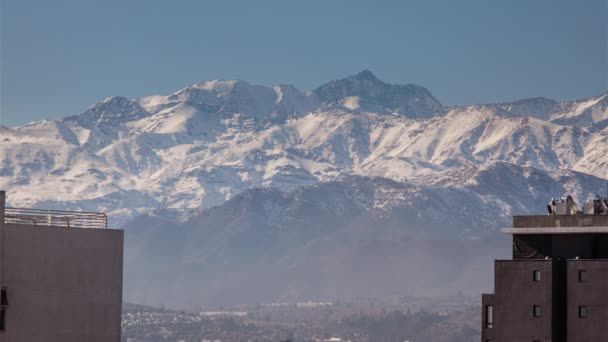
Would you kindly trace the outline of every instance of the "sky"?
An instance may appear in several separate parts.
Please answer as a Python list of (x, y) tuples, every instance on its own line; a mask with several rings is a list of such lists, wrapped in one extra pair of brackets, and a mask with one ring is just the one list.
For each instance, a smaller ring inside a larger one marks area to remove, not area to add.
[(41, 119), (49, 119), (78, 113), (108, 96), (136, 97), (171, 93), (191, 83), (214, 79), (241, 79), (251, 83), (269, 85), (280, 83), (292, 84), (302, 90), (311, 90), (328, 81), (370, 69), (381, 79), (390, 83), (414, 83), (427, 88), (445, 105), (497, 102), (539, 96), (565, 100), (593, 96), (608, 91), (608, 0), (565, 1), (561, 0), (362, 1), (326, 0), (237, 1), (139, 0), (122, 1), (56, 0), (0, 0), (0, 125), (14, 126)]

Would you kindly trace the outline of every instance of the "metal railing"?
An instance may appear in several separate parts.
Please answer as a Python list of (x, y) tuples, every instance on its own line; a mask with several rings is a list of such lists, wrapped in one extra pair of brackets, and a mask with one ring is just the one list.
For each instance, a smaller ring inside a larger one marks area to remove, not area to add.
[(107, 216), (102, 213), (53, 210), (18, 208), (5, 207), (4, 220), (6, 224), (17, 224), (75, 228), (107, 229)]

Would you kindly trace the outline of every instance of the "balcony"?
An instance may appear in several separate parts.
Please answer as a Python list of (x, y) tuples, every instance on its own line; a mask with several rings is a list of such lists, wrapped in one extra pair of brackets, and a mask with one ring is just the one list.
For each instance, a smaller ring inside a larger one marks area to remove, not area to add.
[(15, 224), (54, 227), (75, 228), (98, 229), (107, 229), (107, 217), (104, 213), (68, 211), (55, 210), (33, 209), (5, 207), (4, 210), (4, 224)]

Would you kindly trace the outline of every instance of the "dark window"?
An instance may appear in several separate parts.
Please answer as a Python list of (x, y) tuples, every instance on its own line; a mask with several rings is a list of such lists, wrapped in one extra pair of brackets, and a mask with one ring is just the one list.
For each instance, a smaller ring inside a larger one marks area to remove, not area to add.
[(1, 290), (0, 297), (0, 306), (5, 307), (9, 306), (8, 305), (8, 301), (7, 290), (6, 288), (2, 288)]
[(541, 271), (539, 270), (534, 270), (533, 273), (533, 281), (536, 282), (540, 282), (541, 278)]
[(541, 307), (538, 305), (534, 305), (533, 308), (533, 317), (540, 317), (541, 315)]
[(5, 330), (6, 322), (6, 313), (8, 305), (8, 297), (7, 290), (6, 288), (2, 288), (0, 292), (0, 331), (4, 331)]
[(579, 282), (586, 282), (587, 280), (587, 271), (585, 270), (579, 270), (578, 275)]
[(586, 318), (587, 316), (587, 310), (586, 306), (579, 306), (578, 309), (578, 317), (581, 318)]
[(493, 326), (493, 306), (491, 305), (487, 305), (485, 308), (486, 327), (487, 328), (492, 328)]

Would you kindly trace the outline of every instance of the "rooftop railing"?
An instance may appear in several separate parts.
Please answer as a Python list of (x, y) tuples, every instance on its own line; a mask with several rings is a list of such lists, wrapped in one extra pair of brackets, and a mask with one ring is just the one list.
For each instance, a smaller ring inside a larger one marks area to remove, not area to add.
[(107, 229), (107, 216), (102, 213), (53, 210), (18, 208), (5, 207), (4, 222), (7, 224), (16, 224), (73, 228)]
[(513, 224), (513, 228), (556, 227), (585, 227), (604, 226), (608, 226), (608, 215), (577, 214), (575, 215), (537, 215), (513, 216), (512, 220)]

